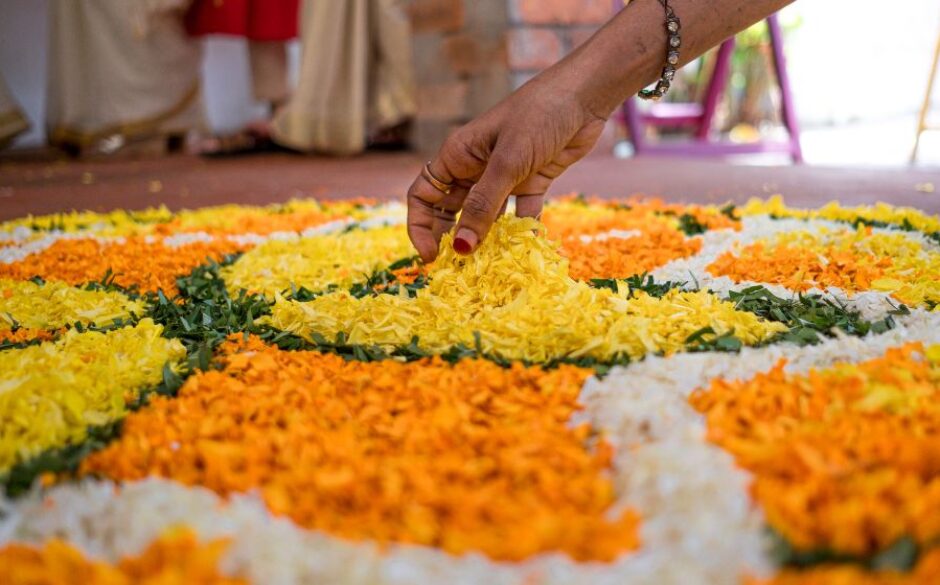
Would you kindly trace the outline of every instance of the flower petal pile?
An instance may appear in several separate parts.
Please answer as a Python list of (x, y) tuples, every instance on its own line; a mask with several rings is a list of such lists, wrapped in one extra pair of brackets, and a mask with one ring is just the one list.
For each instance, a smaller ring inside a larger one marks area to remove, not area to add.
[(144, 238), (129, 238), (125, 240), (102, 241), (92, 238), (58, 240), (46, 249), (9, 264), (0, 263), (0, 278), (22, 280), (38, 277), (44, 280), (59, 281), (75, 285), (107, 280), (122, 287), (139, 289), (146, 292), (161, 290), (168, 296), (177, 294), (176, 279), (210, 260), (218, 261), (242, 248), (239, 244), (225, 240), (206, 242), (199, 241), (176, 247), (159, 242), (151, 242)]
[(411, 297), (407, 295), (379, 295), (356, 299), (346, 291), (326, 294), (306, 303), (278, 297), (266, 324), (309, 338), (316, 335), (334, 339), (341, 332), (352, 345), (406, 346), (414, 340), (424, 350), (440, 354), (457, 345), (478, 346), (484, 353), (536, 362), (585, 357), (607, 360), (623, 355), (638, 359), (649, 352), (672, 353), (683, 350), (690, 335), (709, 327), (715, 336), (733, 332), (744, 344), (757, 344), (786, 329), (780, 323), (764, 322), (751, 313), (737, 311), (734, 306), (705, 291), (687, 292), (672, 290), (660, 299), (641, 293), (631, 298), (628, 293), (595, 288), (568, 277), (567, 263), (554, 244), (543, 236), (536, 220), (505, 217), (496, 222), (488, 238), (472, 256), (462, 257), (453, 252), (447, 235), (439, 258), (429, 272), (430, 285)]
[(0, 581), (16, 583), (370, 583), (564, 584), (581, 583), (820, 585), (934, 583), (940, 573), (940, 218), (893, 205), (791, 209), (779, 197), (723, 207), (672, 204), (654, 199), (601, 200), (570, 196), (549, 203), (540, 221), (503, 216), (473, 255), (457, 256), (446, 233), (436, 263), (422, 265), (409, 243), (401, 204), (299, 200), (262, 207), (228, 205), (192, 210), (74, 212), (0, 222), (0, 489)]
[(138, 556), (123, 558), (114, 566), (86, 558), (81, 552), (66, 542), (56, 539), (48, 541), (41, 549), (15, 544), (0, 549), (0, 560), (5, 570), (4, 583), (11, 585), (33, 585), (44, 583), (63, 585), (132, 585), (136, 584), (185, 585), (196, 583), (203, 585), (241, 585), (245, 580), (225, 577), (218, 572), (218, 561), (228, 544), (222, 540), (203, 545), (197, 542), (195, 534), (187, 530), (169, 534), (155, 541)]
[(120, 292), (78, 289), (58, 281), (40, 284), (32, 281), (20, 281), (0, 279), (0, 330), (10, 330), (22, 327), (43, 330), (52, 330), (75, 324), (106, 326), (129, 318), (134, 314), (142, 315), (146, 307), (140, 300), (132, 300)]
[(227, 358), (225, 370), (193, 376), (176, 399), (156, 399), (149, 408), (129, 416), (125, 424), (126, 438), (87, 459), (82, 471), (128, 481), (154, 474), (228, 493), (259, 489), (272, 511), (289, 516), (301, 526), (321, 529), (344, 537), (426, 544), (458, 554), (478, 549), (497, 559), (519, 560), (546, 550), (563, 550), (580, 560), (608, 560), (636, 546), (636, 516), (628, 511), (609, 521), (604, 515), (614, 500), (613, 488), (603, 472), (609, 465), (609, 449), (601, 439), (589, 451), (585, 444), (592, 431), (587, 425), (565, 426), (577, 407), (576, 398), (590, 372), (567, 366), (549, 372), (517, 365), (507, 370), (487, 361), (467, 360), (453, 366), (434, 359), (407, 364), (346, 362), (338, 356), (284, 351), (253, 343)]
[(70, 330), (56, 341), (0, 352), (0, 474), (44, 449), (82, 441), (89, 426), (101, 425), (117, 420), (126, 413), (125, 403), (136, 391), (159, 382), (167, 365), (177, 363), (186, 351), (178, 341), (163, 338), (161, 326), (146, 318), (134, 326), (103, 332)]
[(755, 475), (754, 493), (767, 514), (768, 522), (799, 549), (827, 548), (845, 554), (864, 555), (880, 551), (907, 534), (924, 544), (940, 537), (940, 444), (940, 345), (911, 344), (889, 350), (884, 357), (856, 364), (843, 364), (802, 375), (786, 375), (782, 365), (745, 382), (719, 379), (690, 398), (693, 406), (706, 415), (710, 438), (735, 455), (737, 462)]
[(868, 290), (890, 292), (898, 301), (914, 306), (936, 306), (940, 301), (940, 252), (926, 248), (923, 243), (902, 233), (873, 233), (871, 228), (860, 227), (856, 230), (840, 230), (818, 234), (807, 232), (786, 232), (778, 235), (770, 242), (759, 241), (745, 247), (738, 253), (728, 251), (707, 268), (715, 276), (729, 276), (738, 281), (753, 281), (781, 284), (792, 290), (803, 291), (813, 288), (835, 287), (850, 293)]
[(236, 294), (241, 289), (270, 296), (302, 287), (314, 291), (324, 290), (330, 287), (348, 287), (358, 281), (365, 280), (372, 272), (385, 268), (396, 260), (412, 255), (413, 251), (404, 227), (382, 227), (370, 230), (355, 229), (339, 234), (308, 237), (295, 241), (272, 240), (250, 251), (222, 272), (231, 293)]

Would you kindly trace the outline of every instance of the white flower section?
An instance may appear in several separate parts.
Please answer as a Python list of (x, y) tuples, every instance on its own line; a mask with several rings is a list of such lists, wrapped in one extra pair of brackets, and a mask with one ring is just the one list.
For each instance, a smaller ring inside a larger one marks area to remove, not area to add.
[(0, 232), (0, 244), (9, 244), (7, 243), (19, 244), (27, 241), (35, 237), (36, 233), (26, 226), (16, 226), (13, 230), (9, 231)]
[(618, 584), (623, 583), (704, 583), (695, 568), (669, 556), (673, 551), (650, 551), (626, 557), (615, 563), (576, 563), (561, 554), (543, 554), (523, 563), (495, 562), (477, 553), (457, 557), (432, 548), (398, 544), (381, 549), (370, 542), (355, 542), (301, 529), (286, 519), (273, 517), (255, 495), (234, 495), (227, 504), (206, 488), (184, 486), (163, 479), (149, 479), (118, 486), (110, 482), (92, 480), (55, 487), (42, 495), (36, 492), (13, 503), (5, 503), (0, 528), (0, 546), (10, 541), (39, 544), (53, 537), (63, 538), (95, 558), (113, 562), (123, 556), (137, 554), (168, 529), (183, 525), (192, 527), (202, 539), (228, 537), (233, 540), (221, 563), (224, 572), (249, 578), (252, 583), (289, 585), (307, 583), (406, 585), (420, 583), (476, 584), (487, 585), (537, 583), (568, 585), (572, 583)]
[(301, 237), (309, 237), (334, 233), (344, 229), (355, 223), (352, 219), (342, 219), (340, 220), (333, 220), (304, 230), (300, 233)]
[[(162, 241), (163, 245), (172, 248), (178, 248), (200, 242), (207, 243), (213, 242), (215, 238), (211, 235), (205, 232), (192, 232), (190, 233), (180, 233), (165, 237)], [(158, 241), (155, 239), (151, 240), (152, 236), (148, 236), (146, 240), (149, 244)]]
[(364, 229), (387, 226), (402, 225), (406, 223), (407, 219), (407, 208), (401, 202), (392, 202), (379, 207), (374, 208), (376, 215), (360, 222), (359, 225)]
[(60, 240), (71, 239), (93, 239), (103, 243), (116, 242), (123, 242), (124, 238), (104, 238), (78, 233), (66, 233), (59, 231), (50, 231), (39, 237), (34, 239), (29, 239), (22, 243), (5, 247), (0, 249), (0, 263), (9, 264), (20, 261), (33, 254), (39, 253), (47, 249)]
[[(743, 574), (760, 575), (771, 567), (765, 554), (761, 516), (753, 509), (747, 489), (748, 475), (736, 467), (730, 455), (705, 441), (704, 419), (686, 402), (689, 395), (715, 378), (743, 380), (770, 369), (782, 359), (787, 359), (786, 370), (796, 373), (830, 366), (837, 362), (859, 362), (882, 356), (887, 349), (912, 341), (940, 344), (940, 314), (917, 310), (899, 319), (898, 327), (885, 333), (861, 338), (844, 336), (828, 339), (812, 347), (781, 344), (759, 348), (744, 348), (738, 353), (688, 353), (667, 357), (652, 357), (626, 367), (616, 368), (603, 380), (589, 379), (580, 397), (586, 408), (578, 418), (606, 430), (617, 451), (615, 482), (623, 505), (639, 510), (644, 518), (639, 530), (643, 547), (631, 560), (640, 564), (645, 557), (672, 559), (689, 577), (689, 583), (732, 583)], [(663, 582), (681, 582), (668, 563), (654, 572)]]
[(609, 231), (593, 235), (583, 235), (579, 236), (580, 242), (587, 244), (596, 241), (606, 241), (610, 239), (628, 239), (641, 236), (644, 234), (639, 230), (611, 230)]

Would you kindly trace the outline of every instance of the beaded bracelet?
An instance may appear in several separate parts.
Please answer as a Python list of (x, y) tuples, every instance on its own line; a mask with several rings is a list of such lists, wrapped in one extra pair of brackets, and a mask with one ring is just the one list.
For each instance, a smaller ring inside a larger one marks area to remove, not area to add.
[(667, 0), (659, 0), (663, 6), (666, 14), (665, 25), (667, 36), (667, 53), (666, 64), (663, 69), (661, 76), (653, 90), (644, 89), (639, 92), (639, 97), (645, 100), (659, 100), (667, 93), (675, 76), (676, 69), (680, 56), (681, 39), (680, 35), (681, 27), (680, 19), (676, 15)]

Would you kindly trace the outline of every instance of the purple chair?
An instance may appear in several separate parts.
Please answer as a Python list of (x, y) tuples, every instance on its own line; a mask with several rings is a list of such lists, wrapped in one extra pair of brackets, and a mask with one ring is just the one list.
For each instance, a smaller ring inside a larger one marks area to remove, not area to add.
[[(782, 119), (789, 135), (786, 141), (774, 141), (764, 140), (752, 143), (735, 143), (728, 141), (720, 141), (712, 139), (712, 126), (720, 100), (727, 87), (735, 41), (733, 37), (722, 43), (717, 51), (716, 62), (703, 103), (683, 103), (655, 102), (646, 112), (641, 112), (636, 103), (636, 98), (630, 98), (621, 107), (620, 118), (629, 131), (636, 155), (720, 156), (771, 152), (789, 154), (795, 164), (803, 162), (797, 120), (784, 56), (782, 31), (776, 13), (767, 19), (775, 73), (781, 91)], [(646, 130), (648, 126), (672, 128), (687, 128), (693, 131), (693, 139), (664, 143), (656, 143), (646, 140)], [(615, 2), (615, 7), (620, 7), (623, 3)]]

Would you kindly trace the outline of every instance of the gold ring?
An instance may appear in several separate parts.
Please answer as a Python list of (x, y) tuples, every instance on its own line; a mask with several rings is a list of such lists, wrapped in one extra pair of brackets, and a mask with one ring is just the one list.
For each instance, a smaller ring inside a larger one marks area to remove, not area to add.
[(422, 169), (421, 175), (437, 190), (446, 195), (450, 193), (453, 185), (443, 182), (435, 177), (430, 170), (430, 160)]

